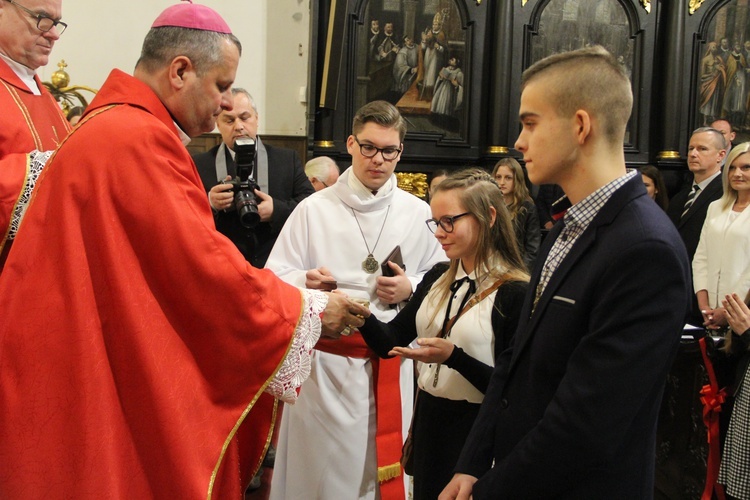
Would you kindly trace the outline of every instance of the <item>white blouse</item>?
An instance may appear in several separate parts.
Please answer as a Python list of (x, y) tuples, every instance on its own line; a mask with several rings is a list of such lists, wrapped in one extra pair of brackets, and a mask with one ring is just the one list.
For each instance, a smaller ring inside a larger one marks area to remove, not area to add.
[[(494, 366), (494, 333), (492, 327), (491, 317), (497, 289), (480, 302), (472, 307), (455, 322), (448, 338), (451, 342), (460, 347), (470, 356), (490, 366)], [(459, 401), (464, 400), (473, 403), (481, 403), (485, 395), (458, 372), (446, 366), (433, 363), (419, 363), (418, 386), (433, 396)], [(434, 284), (416, 314), (416, 326), (420, 338), (436, 337), (440, 334), (448, 301), (436, 305), (438, 291)], [(458, 313), (463, 299), (469, 288), (469, 283), (465, 282), (455, 293), (451, 306), (451, 319)], [(477, 282), (476, 273), (472, 272), (469, 277), (477, 283), (476, 295), (492, 285), (494, 281), (486, 278), (481, 283)], [(468, 276), (459, 263), (455, 280)], [(434, 384), (439, 365), (440, 369), (436, 385)]]

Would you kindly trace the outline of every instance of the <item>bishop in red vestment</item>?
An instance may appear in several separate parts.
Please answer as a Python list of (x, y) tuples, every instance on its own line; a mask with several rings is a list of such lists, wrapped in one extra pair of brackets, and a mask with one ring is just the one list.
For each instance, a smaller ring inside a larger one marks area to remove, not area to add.
[[(321, 331), (321, 320), (330, 329), (363, 324), (354, 314), (367, 315), (367, 310), (338, 297), (298, 289), (247, 263), (232, 242), (215, 230), (212, 213), (197, 170), (181, 140), (211, 129), (218, 111), (231, 108), (231, 87), (239, 58), (239, 42), (227, 31), (205, 27), (205, 16), (221, 25), (219, 15), (202, 6), (183, 4), (169, 15), (195, 12), (198, 20), (180, 20), (178, 27), (198, 22), (196, 30), (153, 25), (133, 77), (114, 70), (80, 122), (48, 162), (33, 197), (0, 281), (0, 499), (54, 498), (241, 498), (240, 469), (249, 478), (258, 466), (270, 436), (275, 403), (270, 394), (292, 400), (309, 371), (309, 355)], [(198, 65), (194, 45), (221, 52), (218, 58)], [(174, 51), (162, 63), (154, 47)]]

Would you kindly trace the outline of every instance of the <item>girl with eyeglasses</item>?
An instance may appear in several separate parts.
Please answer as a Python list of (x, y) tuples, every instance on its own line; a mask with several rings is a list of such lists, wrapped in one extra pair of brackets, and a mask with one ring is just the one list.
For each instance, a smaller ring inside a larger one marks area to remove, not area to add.
[(393, 320), (384, 324), (371, 315), (360, 330), (369, 347), (381, 357), (400, 356), (418, 361), (418, 391), (411, 431), (413, 450), (414, 499), (435, 499), (451, 479), (453, 468), (477, 414), (492, 373), (495, 360), (506, 347), (515, 331), (528, 282), (528, 276), (515, 241), (513, 227), (500, 190), (488, 173), (480, 169), (468, 169), (451, 174), (436, 187), (431, 199), (432, 218), (426, 224), (441, 244), (451, 262), (438, 264), (426, 274), (411, 299)]

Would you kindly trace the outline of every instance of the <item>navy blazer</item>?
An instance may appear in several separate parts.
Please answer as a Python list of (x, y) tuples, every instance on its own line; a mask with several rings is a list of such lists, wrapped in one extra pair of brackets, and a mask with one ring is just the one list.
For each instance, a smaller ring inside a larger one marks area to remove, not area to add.
[(666, 377), (677, 350), (691, 293), (688, 256), (673, 224), (647, 195), (639, 175), (616, 191), (595, 217), (551, 278), (532, 315), (531, 308), (543, 264), (563, 225), (559, 221), (544, 242), (534, 270), (512, 346), (501, 355), (477, 419), (455, 470), (478, 477), (472, 494), (476, 500), (492, 498), (647, 499), (653, 496), (656, 424)]
[(680, 235), (685, 244), (691, 263), (698, 245), (702, 228), (710, 203), (721, 198), (723, 193), (722, 176), (720, 175), (710, 182), (704, 191), (697, 198), (683, 219), (681, 216), (685, 203), (692, 188), (692, 182), (672, 197), (667, 210), (667, 214), (677, 228)]
[[(268, 155), (269, 195), (273, 198), (274, 209), (271, 221), (260, 223), (255, 229), (248, 229), (241, 225), (239, 218), (234, 208), (225, 211), (213, 212), (217, 229), (232, 240), (248, 261), (258, 268), (263, 268), (280, 231), (290, 214), (299, 202), (314, 192), (297, 153), (293, 150), (275, 147), (264, 144)], [(215, 161), (219, 146), (216, 146), (207, 152), (195, 155), (193, 159), (196, 165), (206, 192), (218, 183)], [(235, 164), (227, 150), (227, 165)]]

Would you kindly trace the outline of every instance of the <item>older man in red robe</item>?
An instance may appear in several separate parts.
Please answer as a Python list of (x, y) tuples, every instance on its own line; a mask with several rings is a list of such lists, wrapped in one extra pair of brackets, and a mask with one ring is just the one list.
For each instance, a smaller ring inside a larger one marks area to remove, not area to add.
[(270, 435), (276, 397), (292, 402), (310, 369), (309, 355), (322, 331), (333, 336), (346, 325), (360, 326), (369, 310), (341, 296), (297, 289), (247, 263), (233, 243), (215, 230), (211, 211), (199, 175), (182, 141), (214, 128), (217, 114), (232, 107), (231, 90), (242, 48), (222, 18), (208, 7), (184, 3), (165, 9), (149, 31), (133, 77), (114, 69), (78, 126), (66, 138), (45, 167), (0, 281), (0, 498), (242, 498), (241, 471), (248, 480), (258, 466)]
[(47, 65), (52, 47), (66, 28), (66, 24), (60, 21), (62, 13), (61, 0), (26, 0), (22, 3), (12, 0), (0, 0), (0, 110), (0, 217), (0, 272), (37, 179), (50, 153), (67, 135), (69, 126), (55, 100), (41, 83), (36, 74), (37, 68)]

